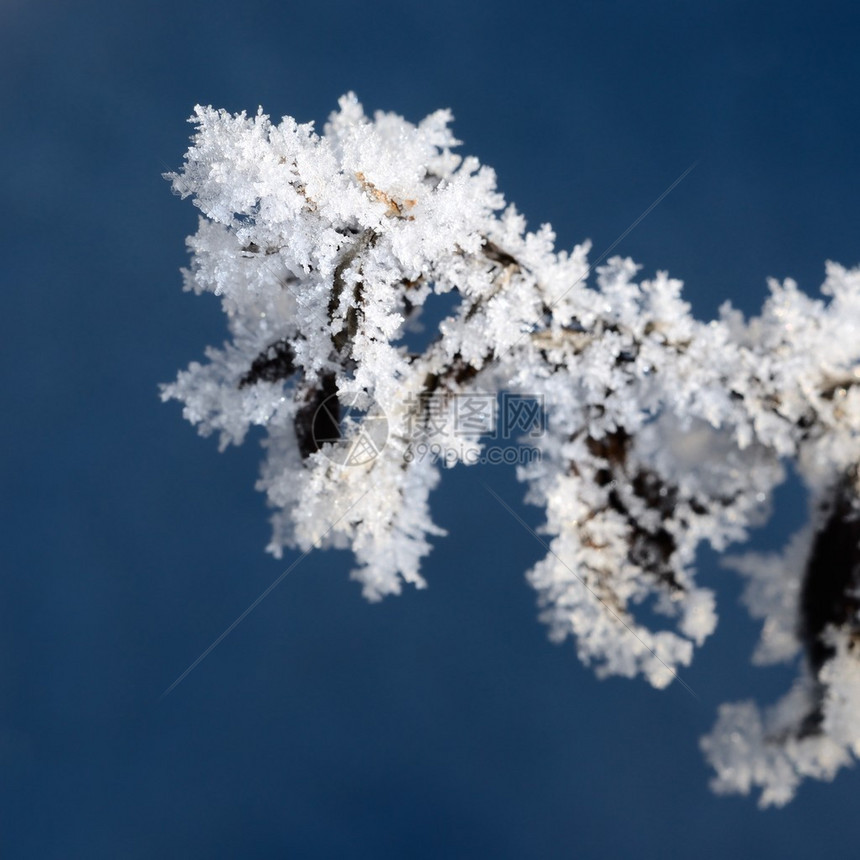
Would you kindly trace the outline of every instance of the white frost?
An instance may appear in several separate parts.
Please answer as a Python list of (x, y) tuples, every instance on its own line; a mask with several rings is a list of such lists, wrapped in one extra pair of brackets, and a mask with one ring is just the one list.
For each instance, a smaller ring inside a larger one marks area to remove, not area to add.
[[(518, 469), (530, 502), (545, 507), (547, 556), (528, 573), (553, 639), (574, 638), (579, 656), (603, 674), (642, 675), (657, 688), (669, 684), (717, 625), (714, 595), (695, 583), (695, 553), (704, 540), (720, 551), (767, 518), (772, 491), (784, 478), (783, 460), (792, 459), (816, 501), (857, 478), (860, 432), (860, 272), (828, 263), (822, 298), (808, 297), (791, 281), (773, 282), (761, 315), (748, 321), (726, 304), (715, 321), (696, 321), (681, 294), (682, 283), (663, 272), (644, 279), (634, 261), (616, 256), (602, 264), (590, 283), (589, 242), (558, 252), (549, 224), (533, 232), (496, 189), (496, 174), (473, 158), (457, 156), (448, 111), (438, 111), (416, 125), (393, 114), (368, 115), (349, 93), (319, 135), (312, 125), (197, 107), (192, 118), (196, 131), (182, 169), (168, 179), (202, 211), (184, 287), (221, 297), (231, 340), (179, 374), (161, 396), (183, 402), (185, 417), (224, 445), (241, 444), (251, 426), (264, 428), (266, 457), (258, 484), (273, 508), (271, 550), (349, 547), (358, 561), (354, 575), (370, 600), (399, 592), (405, 582), (422, 588), (421, 562), (441, 530), (432, 522), (428, 497), (440, 478), (440, 463), (415, 453), (434, 445), (469, 463), (481, 450), (481, 429), (454, 433), (450, 423), (464, 397), (503, 391), (542, 402), (547, 427), (535, 444), (541, 456)], [(803, 776), (828, 778), (859, 749), (860, 665), (852, 647), (858, 627), (853, 593), (844, 592), (845, 612), (830, 629), (832, 656), (813, 672), (802, 666), (798, 686), (763, 718), (754, 704), (726, 705), (704, 747), (717, 772), (717, 790), (762, 789), (762, 803), (785, 803)], [(795, 658), (800, 650), (801, 591), (817, 526), (814, 522), (778, 556), (746, 555), (729, 562), (747, 579), (745, 603), (764, 628), (754, 660), (760, 664)], [(460, 300), (423, 352), (411, 352), (403, 338), (430, 295), (454, 292)]]

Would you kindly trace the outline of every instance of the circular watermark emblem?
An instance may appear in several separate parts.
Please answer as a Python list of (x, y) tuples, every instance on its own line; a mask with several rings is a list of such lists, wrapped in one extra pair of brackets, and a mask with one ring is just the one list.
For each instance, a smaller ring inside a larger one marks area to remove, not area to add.
[(364, 465), (377, 457), (385, 446), (388, 436), (388, 421), (380, 406), (364, 392), (345, 394), (342, 398), (334, 393), (321, 402), (316, 411), (313, 421), (313, 437), (317, 447), (327, 458), (340, 465), (347, 466)]

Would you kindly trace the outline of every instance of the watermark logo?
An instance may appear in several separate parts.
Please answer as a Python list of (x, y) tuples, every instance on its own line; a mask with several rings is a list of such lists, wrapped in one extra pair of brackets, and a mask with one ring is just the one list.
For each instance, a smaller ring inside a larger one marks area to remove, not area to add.
[(341, 396), (334, 394), (324, 399), (317, 408), (313, 421), (313, 436), (316, 447), (329, 459), (341, 466), (358, 466), (367, 464), (379, 455), (387, 442), (389, 430), (387, 418), (379, 405), (363, 392)]
[[(407, 399), (406, 424), (407, 446), (404, 456), (406, 462), (427, 458), (450, 465), (455, 463), (501, 465), (524, 465), (540, 460), (541, 451), (526, 443), (543, 435), (546, 427), (542, 396), (477, 392), (453, 394), (447, 392), (424, 394)], [(389, 423), (379, 404), (363, 392), (344, 395), (332, 394), (319, 404), (313, 418), (313, 439), (316, 447), (330, 460), (342, 466), (359, 466), (367, 464), (380, 455), (388, 440)], [(474, 443), (481, 439), (480, 450)]]

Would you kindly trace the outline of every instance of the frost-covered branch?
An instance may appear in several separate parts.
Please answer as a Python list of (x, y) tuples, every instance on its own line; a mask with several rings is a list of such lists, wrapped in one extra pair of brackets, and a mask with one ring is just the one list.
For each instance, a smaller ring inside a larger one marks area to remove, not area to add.
[[(821, 300), (808, 297), (792, 282), (774, 283), (760, 316), (749, 320), (726, 304), (717, 320), (705, 323), (693, 319), (678, 282), (664, 273), (642, 280), (633, 261), (617, 257), (600, 266), (589, 284), (588, 242), (559, 253), (548, 225), (529, 233), (522, 217), (497, 193), (493, 170), (455, 154), (448, 111), (438, 111), (415, 126), (389, 113), (369, 118), (350, 94), (319, 136), (307, 125), (196, 108), (194, 142), (172, 187), (202, 210), (185, 288), (221, 296), (232, 339), (163, 388), (204, 434), (218, 432), (222, 447), (241, 443), (252, 424), (265, 428), (266, 458), (258, 485), (274, 508), (271, 552), (316, 546), (350, 547), (358, 560), (354, 575), (370, 600), (424, 583), (419, 567), (439, 529), (429, 517), (429, 496), (445, 465), (474, 463), (486, 442), (486, 423), (461, 421), (465, 402), (501, 393), (543, 405), (542, 433), (529, 439), (537, 454), (517, 470), (530, 502), (545, 507), (549, 554), (528, 573), (554, 640), (573, 636), (580, 656), (601, 674), (643, 675), (658, 688), (668, 684), (716, 626), (714, 596), (695, 582), (694, 557), (702, 540), (722, 551), (767, 517), (771, 494), (790, 460), (812, 491), (812, 525), (778, 559), (748, 555), (730, 562), (748, 579), (747, 604), (764, 623), (758, 662), (802, 658), (801, 679), (786, 699), (763, 719), (753, 704), (724, 706), (714, 733), (703, 742), (721, 790), (763, 789), (763, 803), (785, 802), (802, 776), (828, 777), (854, 754), (860, 741), (860, 663), (852, 650), (858, 635), (860, 403), (860, 272), (829, 263)], [(430, 296), (453, 292), (459, 301), (426, 348), (411, 349), (408, 334)], [(666, 623), (647, 625), (638, 609), (646, 602)]]

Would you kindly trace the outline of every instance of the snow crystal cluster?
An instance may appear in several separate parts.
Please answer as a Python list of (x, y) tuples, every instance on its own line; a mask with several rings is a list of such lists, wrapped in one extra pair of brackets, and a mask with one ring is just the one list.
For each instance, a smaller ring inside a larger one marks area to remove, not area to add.
[[(761, 789), (762, 804), (786, 802), (803, 776), (827, 778), (860, 752), (860, 505), (860, 272), (828, 263), (822, 299), (808, 298), (793, 282), (775, 283), (759, 317), (747, 320), (726, 304), (717, 321), (698, 322), (681, 296), (681, 283), (664, 273), (642, 280), (632, 260), (615, 257), (598, 266), (591, 284), (587, 243), (559, 253), (548, 225), (533, 233), (496, 189), (494, 171), (456, 153), (447, 110), (414, 125), (391, 113), (367, 117), (354, 95), (347, 95), (319, 135), (308, 125), (198, 107), (192, 119), (197, 129), (182, 169), (168, 179), (202, 211), (185, 280), (186, 289), (220, 295), (232, 339), (163, 388), (203, 434), (217, 433), (222, 447), (241, 443), (251, 425), (264, 428), (266, 457), (258, 485), (274, 508), (271, 550), (349, 547), (358, 561), (354, 575), (370, 600), (400, 592), (404, 582), (423, 587), (420, 565), (439, 529), (430, 519), (429, 496), (450, 459), (414, 455), (416, 443), (430, 442), (467, 464), (483, 444), (481, 427), (456, 427), (454, 413), (467, 397), (505, 391), (543, 404), (545, 433), (531, 440), (541, 455), (518, 469), (530, 502), (546, 507), (547, 556), (528, 573), (553, 640), (574, 639), (580, 657), (603, 675), (643, 676), (657, 688), (669, 684), (717, 624), (714, 596), (696, 583), (693, 562), (701, 541), (722, 550), (768, 516), (769, 499), (790, 460), (811, 491), (811, 524), (777, 557), (744, 556), (729, 561), (747, 580), (747, 608), (764, 623), (756, 663), (797, 660), (801, 677), (785, 699), (763, 715), (753, 703), (724, 705), (713, 733), (702, 741), (721, 792)], [(453, 292), (456, 306), (421, 352), (410, 349), (406, 335), (431, 295)]]

